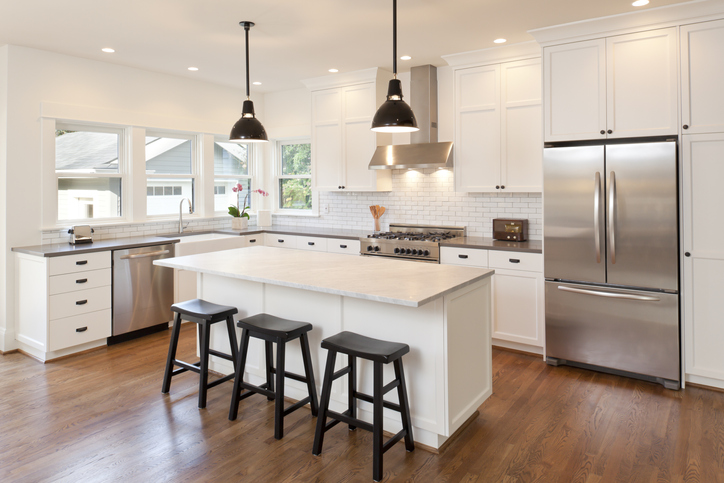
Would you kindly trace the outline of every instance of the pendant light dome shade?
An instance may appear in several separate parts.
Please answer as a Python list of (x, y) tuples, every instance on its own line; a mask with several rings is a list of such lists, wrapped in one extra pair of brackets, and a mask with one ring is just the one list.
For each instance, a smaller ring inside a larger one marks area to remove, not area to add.
[(242, 143), (249, 142), (267, 142), (268, 138), (265, 130), (262, 124), (255, 116), (253, 103), (250, 99), (249, 86), (249, 29), (256, 24), (245, 20), (239, 23), (245, 29), (246, 51), (246, 99), (243, 104), (242, 113), (241, 117), (234, 125), (231, 130), (229, 141)]
[(393, 0), (393, 71), (394, 77), (389, 83), (386, 101), (379, 107), (372, 120), (371, 130), (376, 132), (397, 133), (413, 132), (419, 130), (413, 111), (408, 104), (404, 102), (402, 94), (401, 82), (397, 79), (397, 0)]

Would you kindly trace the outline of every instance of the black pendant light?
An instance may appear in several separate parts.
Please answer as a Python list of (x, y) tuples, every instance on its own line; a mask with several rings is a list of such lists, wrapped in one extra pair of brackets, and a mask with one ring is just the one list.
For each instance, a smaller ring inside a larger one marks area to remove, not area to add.
[(397, 0), (393, 0), (393, 79), (389, 81), (387, 99), (379, 108), (375, 114), (372, 123), (371, 130), (376, 132), (397, 133), (411, 132), (418, 131), (417, 123), (413, 112), (409, 105), (403, 101), (401, 82), (397, 78)]
[(265, 130), (262, 124), (255, 116), (253, 103), (250, 99), (249, 82), (249, 29), (256, 24), (247, 20), (238, 23), (245, 28), (246, 49), (246, 99), (243, 104), (242, 113), (241, 117), (234, 125), (231, 130), (229, 141), (242, 143), (253, 142), (267, 142), (268, 138)]

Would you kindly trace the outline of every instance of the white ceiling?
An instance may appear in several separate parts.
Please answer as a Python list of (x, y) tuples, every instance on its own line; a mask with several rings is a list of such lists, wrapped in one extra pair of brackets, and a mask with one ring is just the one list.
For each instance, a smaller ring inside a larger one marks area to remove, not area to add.
[[(9, 44), (25, 46), (242, 88), (244, 84), (244, 29), (237, 24), (244, 19), (257, 23), (250, 33), (251, 81), (262, 81), (262, 86), (252, 86), (252, 93), (301, 88), (301, 79), (328, 75), (327, 69), (336, 68), (343, 72), (375, 67), (392, 70), (392, 0), (72, 0), (0, 0), (0, 45)], [(508, 39), (508, 44), (532, 40), (527, 30), (684, 2), (680, 0), (653, 0), (645, 7), (631, 7), (632, 0), (398, 0), (398, 55), (412, 55), (413, 61), (398, 61), (398, 72), (404, 72), (414, 65), (446, 65), (440, 55), (470, 51), (494, 47), (493, 40), (500, 37)], [(117, 53), (101, 53), (102, 47), (113, 47)], [(199, 67), (199, 72), (188, 72), (188, 66)]]

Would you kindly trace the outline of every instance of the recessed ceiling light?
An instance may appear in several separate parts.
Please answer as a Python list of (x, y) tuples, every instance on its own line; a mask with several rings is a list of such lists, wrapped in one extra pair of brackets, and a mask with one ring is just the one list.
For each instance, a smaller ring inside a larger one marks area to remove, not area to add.
[(115, 51), (114, 49), (110, 48), (102, 48), (102, 51), (108, 53), (114, 53)]
[(507, 39), (501, 38), (499, 38), (494, 40), (494, 43), (499, 44), (501, 44), (507, 42)]
[(402, 60), (411, 60), (412, 58), (412, 57), (408, 55), (404, 55), (399, 58)]
[(200, 70), (196, 67), (188, 67), (188, 70), (191, 71), (197, 71)]
[(262, 85), (262, 82), (257, 81), (255, 82), (251, 83), (254, 85)]
[(332, 68), (327, 71), (331, 73), (335, 73), (339, 72), (339, 70), (334, 68)]
[(631, 5), (635, 7), (642, 6), (649, 4), (649, 0), (637, 0), (632, 3), (633, 4)]

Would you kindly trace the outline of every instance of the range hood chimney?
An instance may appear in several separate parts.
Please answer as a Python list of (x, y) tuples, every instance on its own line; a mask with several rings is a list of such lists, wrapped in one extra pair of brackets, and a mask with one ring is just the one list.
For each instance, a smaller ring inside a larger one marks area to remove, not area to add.
[(369, 169), (399, 169), (452, 168), (452, 142), (438, 142), (437, 115), (437, 68), (429, 64), (411, 68), (410, 104), (415, 114), (420, 130), (410, 134), (411, 144), (400, 145), (378, 146), (369, 165)]

